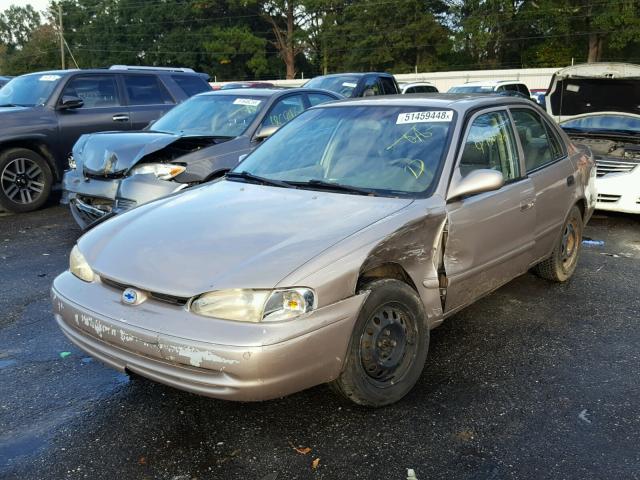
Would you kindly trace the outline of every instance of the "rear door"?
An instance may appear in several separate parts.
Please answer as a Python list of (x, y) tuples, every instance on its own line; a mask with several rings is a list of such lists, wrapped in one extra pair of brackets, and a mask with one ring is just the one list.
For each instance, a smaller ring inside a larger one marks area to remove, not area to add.
[(73, 76), (68, 80), (57, 102), (59, 106), (64, 96), (72, 96), (81, 98), (84, 102), (82, 107), (74, 109), (56, 110), (60, 135), (60, 145), (59, 152), (65, 157), (70, 153), (74, 144), (81, 135), (100, 131), (127, 130), (131, 128), (128, 109), (124, 103), (117, 82), (116, 75), (106, 73), (104, 74), (82, 74)]
[(447, 240), (444, 249), (444, 265), (448, 283), (444, 312), (451, 312), (461, 308), (526, 271), (531, 261), (533, 245), (533, 228), (535, 223), (534, 185), (523, 173), (515, 132), (507, 109), (494, 109), (478, 112), (469, 120), (454, 175), (463, 178), (475, 169), (494, 169), (504, 173), (505, 185), (498, 190), (479, 194), (452, 201), (447, 204), (448, 224)]
[(526, 172), (535, 187), (536, 217), (534, 235), (535, 245), (533, 262), (537, 262), (550, 254), (559, 235), (573, 198), (575, 188), (574, 168), (561, 141), (555, 132), (553, 127), (547, 123), (535, 109), (524, 107), (511, 108), (511, 112), (518, 134), (524, 155)]
[(152, 121), (156, 120), (173, 107), (177, 103), (174, 98), (156, 75), (150, 74), (141, 74), (125, 74), (121, 76), (129, 107), (131, 122), (133, 130), (140, 130), (144, 128)]

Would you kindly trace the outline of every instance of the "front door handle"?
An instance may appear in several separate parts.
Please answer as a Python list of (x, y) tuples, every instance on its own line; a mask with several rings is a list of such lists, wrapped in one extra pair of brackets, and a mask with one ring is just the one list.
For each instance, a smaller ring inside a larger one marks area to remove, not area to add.
[(130, 121), (129, 120), (129, 116), (125, 114), (118, 114), (120, 115), (115, 115), (112, 117), (113, 121), (122, 122)]
[(525, 211), (534, 207), (536, 202), (536, 200), (534, 199), (529, 199), (531, 200), (527, 200), (520, 203), (520, 209), (521, 211)]

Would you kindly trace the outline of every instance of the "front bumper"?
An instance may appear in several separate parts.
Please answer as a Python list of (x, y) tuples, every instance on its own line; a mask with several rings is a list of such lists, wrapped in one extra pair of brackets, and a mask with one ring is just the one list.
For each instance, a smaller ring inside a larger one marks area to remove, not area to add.
[(640, 214), (640, 165), (628, 173), (612, 173), (596, 179), (597, 194), (597, 199), (596, 208), (600, 210), (612, 211), (636, 214)]
[(51, 292), (55, 317), (64, 334), (81, 349), (117, 370), (134, 372), (148, 378), (176, 388), (216, 398), (244, 401), (266, 400), (283, 396), (335, 379), (341, 371), (354, 325), (366, 294), (351, 297), (332, 305), (321, 308), (298, 320), (276, 323), (246, 323), (210, 319), (191, 314), (183, 307), (167, 304), (150, 298), (138, 306), (127, 306), (120, 301), (122, 291), (99, 282), (85, 283), (66, 271), (55, 279)]
[(88, 178), (83, 175), (76, 169), (66, 171), (63, 177), (62, 184), (62, 194), (61, 203), (69, 206), (72, 214), (80, 226), (85, 227), (99, 220), (113, 211), (113, 207), (120, 179), (104, 179)]

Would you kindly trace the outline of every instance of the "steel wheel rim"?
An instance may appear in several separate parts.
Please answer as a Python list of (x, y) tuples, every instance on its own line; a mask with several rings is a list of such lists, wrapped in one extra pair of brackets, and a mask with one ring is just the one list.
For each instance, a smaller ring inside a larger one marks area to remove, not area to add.
[(569, 268), (576, 257), (579, 245), (578, 230), (577, 220), (572, 218), (565, 226), (562, 237), (561, 244), (561, 259), (563, 266), (565, 269)]
[(17, 158), (12, 160), (5, 166), (0, 175), (0, 182), (4, 195), (12, 202), (25, 205), (33, 203), (41, 196), (44, 190), (45, 184), (44, 172), (37, 163), (30, 159), (26, 158)]
[(409, 370), (417, 354), (418, 349), (417, 341), (418, 333), (415, 319), (404, 305), (396, 303), (390, 303), (381, 306), (372, 314), (366, 324), (360, 340), (360, 357), (361, 365), (369, 380), (378, 386), (383, 387), (390, 386), (404, 377)]

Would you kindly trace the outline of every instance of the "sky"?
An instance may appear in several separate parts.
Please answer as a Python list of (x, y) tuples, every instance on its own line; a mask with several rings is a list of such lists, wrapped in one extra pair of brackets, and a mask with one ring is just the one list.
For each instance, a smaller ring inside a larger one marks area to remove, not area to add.
[(4, 10), (12, 5), (25, 6), (30, 3), (36, 10), (41, 11), (45, 9), (49, 4), (51, 0), (0, 0), (0, 11)]

